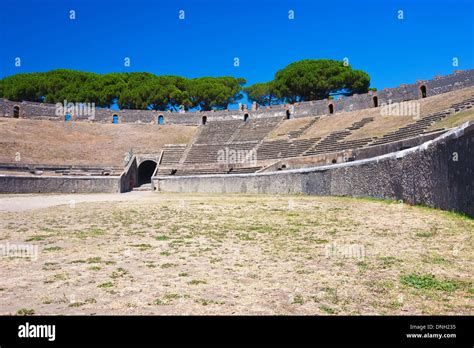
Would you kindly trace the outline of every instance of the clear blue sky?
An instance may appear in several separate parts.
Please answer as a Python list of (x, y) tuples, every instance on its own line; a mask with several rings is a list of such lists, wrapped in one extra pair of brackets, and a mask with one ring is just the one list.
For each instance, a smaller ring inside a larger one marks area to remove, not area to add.
[[(459, 59), (459, 69), (469, 69), (474, 67), (473, 1), (467, 0), (362, 0), (325, 0), (83, 0), (0, 0), (0, 46), (0, 76), (62, 68), (67, 68), (100, 73), (126, 71), (145, 71), (157, 74), (171, 74), (189, 77), (229, 75), (246, 78), (249, 84), (271, 80), (277, 70), (296, 60), (326, 58), (341, 60), (347, 56), (353, 68), (367, 71), (372, 78), (372, 86), (380, 89), (452, 72), (456, 68), (452, 66), (453, 56)], [(126, 68), (123, 64), (125, 56), (131, 58), (131, 68)], [(178, 20), (179, 9), (185, 10), (185, 21)], [(69, 20), (69, 10), (76, 10), (76, 20)], [(288, 10), (295, 10), (295, 20), (288, 20)], [(21, 57), (22, 67), (14, 67), (15, 57)], [(397, 10), (404, 10), (404, 20), (397, 19)], [(240, 58), (240, 67), (233, 67), (234, 56)]]

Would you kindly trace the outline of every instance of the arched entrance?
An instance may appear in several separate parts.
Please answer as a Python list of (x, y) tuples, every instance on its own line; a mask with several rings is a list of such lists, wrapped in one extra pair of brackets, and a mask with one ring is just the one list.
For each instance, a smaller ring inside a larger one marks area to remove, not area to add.
[(163, 115), (159, 115), (158, 120), (158, 124), (160, 125), (164, 125), (164, 117)]
[(425, 85), (421, 85), (420, 88), (420, 92), (421, 98), (426, 98), (427, 94), (426, 91), (426, 87)]
[(373, 105), (374, 107), (378, 107), (378, 98), (379, 97), (375, 96), (373, 98)]
[(118, 124), (118, 115), (114, 114), (113, 117), (112, 123), (114, 124)]
[(286, 110), (286, 119), (291, 119), (291, 114), (290, 110)]
[(207, 116), (203, 116), (202, 119), (202, 125), (206, 125), (207, 121)]
[(244, 122), (247, 122), (249, 119), (249, 114), (246, 113), (244, 116)]
[(19, 106), (15, 105), (13, 108), (13, 117), (15, 118), (19, 118), (20, 110)]
[(334, 112), (334, 105), (333, 104), (329, 104), (328, 106), (329, 110), (329, 114), (333, 114)]
[(139, 165), (138, 170), (138, 180), (137, 185), (140, 186), (151, 182), (151, 178), (156, 168), (157, 164), (155, 161), (150, 160), (146, 160)]

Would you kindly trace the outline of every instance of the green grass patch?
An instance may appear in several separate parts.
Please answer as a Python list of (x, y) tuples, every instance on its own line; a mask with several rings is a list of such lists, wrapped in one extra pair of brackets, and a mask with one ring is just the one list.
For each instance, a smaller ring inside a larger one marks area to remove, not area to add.
[(161, 299), (159, 298), (154, 301), (153, 303), (156, 305), (167, 305), (171, 304), (175, 301), (182, 297), (178, 294), (167, 294)]
[(105, 232), (103, 229), (95, 228), (89, 228), (91, 229), (83, 230), (77, 232), (76, 236), (81, 239), (84, 239), (92, 237), (97, 237), (101, 236), (105, 234)]
[(254, 240), (254, 238), (252, 238), (249, 234), (245, 233), (241, 233), (237, 234), (237, 236), (240, 240), (247, 241)]
[(33, 309), (22, 308), (17, 311), (17, 315), (22, 316), (30, 316), (35, 314), (35, 310)]
[(222, 305), (226, 303), (222, 301), (217, 301), (206, 299), (196, 299), (195, 302), (200, 304), (204, 306), (215, 304), (213, 305)]
[(141, 251), (143, 251), (153, 248), (153, 246), (149, 244), (145, 244), (141, 243), (143, 244), (133, 244), (130, 246), (137, 248)]
[(300, 304), (300, 305), (304, 304), (305, 301), (304, 300), (303, 296), (299, 294), (298, 294), (296, 295), (295, 295), (293, 299), (292, 304)]
[(328, 314), (336, 314), (337, 312), (336, 310), (332, 308), (325, 305), (321, 305), (319, 308), (324, 312)]
[(366, 271), (368, 269), (369, 265), (364, 261), (359, 261), (358, 263), (357, 261), (357, 266), (358, 266), (360, 271)]
[(390, 204), (403, 204), (400, 201), (386, 198), (372, 197), (366, 196), (368, 197), (359, 197), (355, 198), (351, 197), (340, 197), (343, 199), (351, 199), (360, 200), (364, 201), (381, 203)]
[(437, 122), (428, 128), (428, 130), (435, 130), (441, 128), (452, 128), (462, 124), (463, 123), (470, 120), (474, 119), (474, 109), (470, 109), (464, 110), (460, 112), (456, 113)]
[(123, 277), (129, 273), (128, 271), (123, 268), (119, 267), (118, 269), (112, 272), (111, 277), (113, 279), (115, 279)]
[[(271, 226), (265, 225), (250, 225), (247, 230), (256, 232), (261, 233), (268, 233), (273, 231), (275, 229)], [(245, 230), (244, 228), (243, 230)]]
[(438, 264), (448, 264), (452, 263), (448, 260), (447, 260), (440, 255), (436, 254), (435, 254), (426, 257), (422, 260), (427, 263)]
[(160, 267), (164, 269), (169, 268), (176, 266), (175, 264), (171, 263), (164, 263), (166, 264), (162, 264)]
[(45, 235), (34, 235), (36, 236), (27, 237), (29, 238), (25, 239), (25, 242), (38, 241), (42, 241), (51, 236)]
[(432, 227), (429, 231), (423, 231), (416, 233), (416, 235), (417, 237), (428, 238), (436, 236), (438, 231), (436, 227)]
[(311, 242), (318, 244), (322, 244), (329, 243), (329, 241), (325, 239), (310, 239)]
[(110, 288), (114, 286), (115, 285), (111, 282), (104, 282), (106, 283), (99, 284), (98, 287), (101, 288)]
[(56, 281), (64, 281), (68, 279), (68, 274), (66, 273), (59, 273), (57, 274), (56, 274), (47, 278), (44, 282), (46, 284), (54, 283)]
[(469, 286), (470, 283), (453, 280), (441, 280), (432, 275), (426, 275), (411, 274), (407, 275), (402, 275), (400, 279), (402, 284), (419, 289), (437, 290), (439, 291), (452, 292)]
[(102, 261), (101, 258), (102, 257), (93, 257), (89, 258), (85, 261), (90, 264), (93, 263), (100, 263)]
[(84, 260), (73, 260), (68, 263), (73, 264), (77, 264), (86, 263), (86, 261)]
[(168, 236), (164, 235), (159, 235), (161, 236), (156, 236), (155, 239), (159, 241), (165, 241), (171, 239)]
[(396, 263), (400, 261), (396, 258), (391, 256), (381, 256), (383, 257), (379, 257), (379, 259), (383, 268), (388, 268), (395, 264)]
[(207, 282), (203, 280), (193, 280), (187, 283), (190, 285), (194, 285), (207, 284)]
[(57, 246), (50, 246), (52, 247), (47, 247), (43, 249), (46, 252), (52, 252), (57, 251), (62, 249), (61, 247)]

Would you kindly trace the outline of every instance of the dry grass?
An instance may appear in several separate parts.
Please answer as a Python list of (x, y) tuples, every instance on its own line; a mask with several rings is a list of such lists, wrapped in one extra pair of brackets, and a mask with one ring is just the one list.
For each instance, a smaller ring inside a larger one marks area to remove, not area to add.
[(457, 113), (434, 124), (430, 127), (429, 126), (428, 130), (435, 130), (441, 128), (452, 128), (460, 125), (467, 121), (474, 120), (474, 110), (473, 108)]
[(321, 137), (321, 138), (325, 137), (331, 133), (335, 131), (341, 131), (349, 127), (354, 123), (357, 122), (366, 117), (376, 117), (380, 112), (378, 108), (374, 108), (372, 109), (368, 109), (351, 112), (341, 113), (333, 115), (327, 115), (323, 116), (308, 130), (307, 130), (303, 136), (303, 138)]
[(137, 153), (159, 153), (165, 143), (189, 143), (197, 127), (187, 126), (169, 125), (165, 126), (142, 124), (106, 124), (82, 122), (64, 122), (40, 120), (12, 119), (0, 118), (0, 162), (14, 163), (16, 154), (20, 153), (22, 163), (61, 164), (111, 166), (121, 166), (125, 151), (132, 149)]
[[(472, 261), (474, 221), (451, 213), (383, 201), (340, 198), (297, 196), (192, 194), (148, 194), (138, 199), (122, 195), (124, 201), (89, 202), (23, 211), (0, 213), (0, 243), (28, 243), (39, 246), (38, 260), (6, 257), (0, 258), (1, 283), (0, 288), (0, 314), (14, 314), (19, 311), (38, 314), (301, 314), (306, 315), (341, 314), (473, 314)], [(57, 195), (40, 196), (43, 200), (58, 199)], [(327, 253), (331, 245), (335, 252)]]
[(267, 135), (267, 140), (287, 139), (287, 134), (292, 131), (296, 131), (305, 126), (312, 121), (313, 117), (305, 117), (303, 118), (297, 118), (286, 120), (271, 132)]

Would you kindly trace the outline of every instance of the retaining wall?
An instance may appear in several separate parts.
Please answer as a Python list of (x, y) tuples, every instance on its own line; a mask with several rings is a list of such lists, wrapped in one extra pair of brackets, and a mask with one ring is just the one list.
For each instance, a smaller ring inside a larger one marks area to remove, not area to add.
[(122, 174), (120, 178), (120, 192), (126, 192), (131, 191), (136, 184), (138, 180), (138, 171), (137, 160), (136, 156), (133, 156), (127, 165)]
[(267, 173), (214, 175), (179, 177), (152, 177), (156, 191), (167, 192), (255, 193), (284, 194), (332, 195), (338, 196), (371, 197), (400, 200), (410, 204), (421, 204), (433, 207), (460, 212), (474, 217), (474, 121), (470, 121), (434, 139), (412, 148), (368, 159), (326, 166)]
[(120, 177), (116, 176), (99, 177), (97, 176), (28, 176), (0, 175), (0, 193), (109, 193), (120, 192)]

